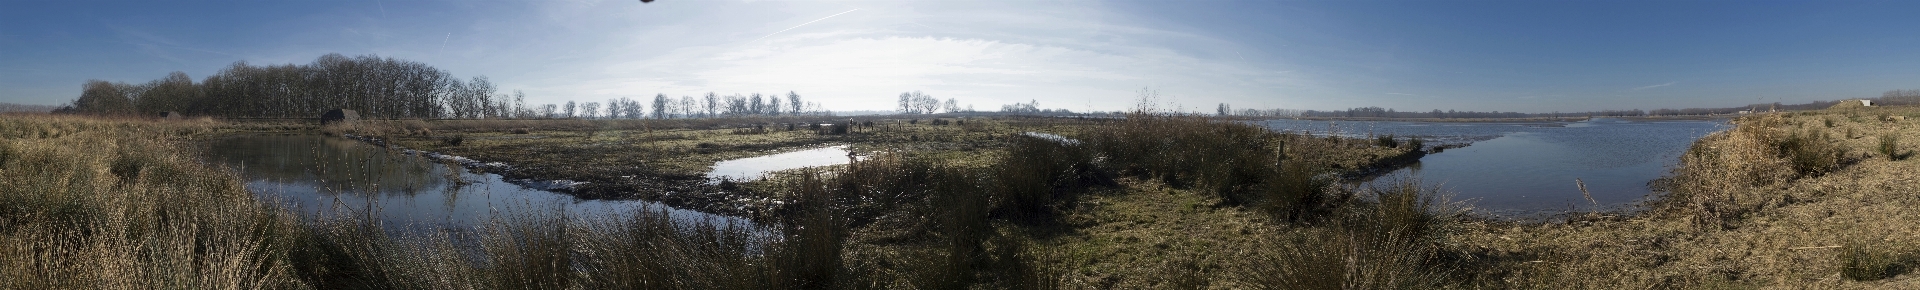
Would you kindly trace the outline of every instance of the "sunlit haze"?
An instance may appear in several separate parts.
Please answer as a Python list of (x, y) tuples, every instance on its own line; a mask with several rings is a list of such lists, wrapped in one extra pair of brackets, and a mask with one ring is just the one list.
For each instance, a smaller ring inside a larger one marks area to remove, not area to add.
[(693, 1), (689, 0), (469, 1), (13, 1), (0, 2), (0, 102), (55, 105), (73, 100), (88, 78), (141, 84), (179, 70), (199, 80), (239, 60), (255, 65), (305, 64), (324, 54), (375, 55), (422, 62), (463, 77), (487, 76), (503, 91), (523, 90), (532, 103), (718, 94), (796, 92), (833, 110), (891, 110), (899, 93), (916, 90), (983, 110), (1032, 99), (1045, 108), (1110, 111), (1131, 108), (1142, 87), (1158, 91), (1164, 107), (1210, 112), (1218, 102), (1241, 108), (1340, 109), (1372, 105), (1409, 111), (1444, 109), (1538, 112), (1733, 106), (1765, 102), (1800, 102), (1876, 96), (1886, 90), (1920, 88), (1920, 19), (1913, 1), (1730, 2), (1722, 1), (1419, 1), (1397, 2), (1313, 1)]

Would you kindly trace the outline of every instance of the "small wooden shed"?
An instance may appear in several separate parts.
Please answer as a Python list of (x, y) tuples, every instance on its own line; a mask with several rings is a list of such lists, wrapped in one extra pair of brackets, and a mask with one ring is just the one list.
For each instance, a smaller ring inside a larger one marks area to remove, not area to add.
[(185, 117), (176, 111), (164, 111), (159, 114), (161, 119), (168, 120), (175, 120), (182, 119)]
[(344, 109), (336, 109), (325, 112), (320, 118), (322, 125), (327, 125), (335, 123), (352, 123), (357, 121), (361, 118), (354, 110)]

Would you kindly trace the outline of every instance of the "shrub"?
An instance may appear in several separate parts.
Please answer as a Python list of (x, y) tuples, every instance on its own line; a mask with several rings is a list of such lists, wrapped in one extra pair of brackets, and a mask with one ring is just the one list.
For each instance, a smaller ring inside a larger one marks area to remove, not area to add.
[(1080, 146), (1061, 144), (1054, 141), (1022, 135), (1013, 139), (1006, 152), (995, 162), (993, 178), (994, 184), (993, 197), (997, 208), (1014, 217), (1033, 217), (1046, 214), (1050, 206), (1063, 199), (1065, 192), (1082, 183), (1103, 183), (1100, 174), (1092, 168), (1090, 153)]
[(1898, 149), (1898, 136), (1893, 133), (1889, 133), (1879, 137), (1879, 143), (1877, 147), (1877, 151), (1891, 159), (1896, 161), (1905, 159), (1912, 154), (1902, 154)]
[(1308, 228), (1301, 234), (1274, 246), (1274, 252), (1252, 263), (1252, 279), (1263, 288), (1274, 289), (1423, 289), (1440, 288), (1448, 283), (1453, 267), (1441, 259), (1443, 241), (1454, 229), (1450, 226), (1464, 211), (1447, 202), (1437, 189), (1423, 186), (1417, 179), (1403, 179), (1385, 186), (1367, 189), (1368, 198), (1342, 210), (1332, 226), (1321, 228)]
[(1823, 131), (1812, 131), (1792, 133), (1776, 144), (1781, 155), (1789, 160), (1794, 170), (1802, 176), (1819, 176), (1837, 168), (1845, 154), (1845, 149), (1833, 143), (1832, 139)]
[(1337, 182), (1331, 173), (1305, 161), (1283, 161), (1281, 167), (1262, 184), (1259, 209), (1275, 220), (1295, 222), (1306, 221), (1318, 218), (1347, 200), (1347, 195), (1339, 193), (1333, 187)]
[(1091, 132), (1087, 138), (1091, 149), (1107, 160), (1106, 165), (1123, 174), (1153, 178), (1177, 188), (1189, 188), (1222, 198), (1226, 204), (1243, 204), (1252, 200), (1249, 194), (1258, 183), (1274, 170), (1278, 156), (1274, 133), (1260, 127), (1242, 123), (1213, 121), (1203, 117), (1184, 117), (1135, 114), (1124, 120)]
[(1394, 148), (1398, 148), (1399, 142), (1395, 139), (1393, 135), (1378, 136), (1374, 145), (1381, 147)]
[(1900, 254), (1881, 246), (1860, 242), (1852, 242), (1838, 250), (1838, 259), (1841, 263), (1840, 268), (1841, 274), (1847, 278), (1857, 281), (1868, 281), (1886, 279), (1909, 271), (1906, 260)]

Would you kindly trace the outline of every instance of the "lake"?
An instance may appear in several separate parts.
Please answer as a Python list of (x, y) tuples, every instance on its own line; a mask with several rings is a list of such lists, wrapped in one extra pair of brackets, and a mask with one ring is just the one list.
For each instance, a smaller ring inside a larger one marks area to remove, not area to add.
[[(273, 201), (309, 216), (347, 213), (364, 215), (371, 212), (389, 226), (414, 230), (467, 230), (493, 219), (529, 215), (565, 214), (571, 216), (588, 216), (632, 213), (636, 210), (664, 210), (679, 221), (750, 224), (747, 220), (673, 208), (646, 201), (583, 200), (564, 194), (528, 188), (509, 181), (496, 174), (476, 173), (457, 166), (370, 145), (351, 139), (316, 135), (247, 134), (227, 137), (212, 141), (208, 152), (215, 161), (237, 169), (247, 181), (246, 187), (262, 199)], [(524, 182), (520, 184), (550, 184), (554, 182)]]
[[(1417, 177), (1426, 184), (1437, 185), (1454, 194), (1454, 199), (1470, 201), (1477, 210), (1505, 216), (1526, 216), (1572, 210), (1621, 209), (1629, 207), (1652, 192), (1648, 183), (1667, 174), (1693, 141), (1710, 133), (1728, 128), (1722, 120), (1640, 120), (1598, 118), (1580, 122), (1522, 122), (1500, 123), (1438, 122), (1391, 122), (1272, 120), (1257, 123), (1274, 130), (1299, 132), (1316, 135), (1336, 134), (1353, 137), (1390, 134), (1400, 137), (1419, 137), (1433, 144), (1472, 143), (1468, 146), (1428, 155), (1415, 165), (1398, 170), (1383, 179)], [(1590, 203), (1582, 194), (1576, 180), (1584, 183), (1594, 202)]]

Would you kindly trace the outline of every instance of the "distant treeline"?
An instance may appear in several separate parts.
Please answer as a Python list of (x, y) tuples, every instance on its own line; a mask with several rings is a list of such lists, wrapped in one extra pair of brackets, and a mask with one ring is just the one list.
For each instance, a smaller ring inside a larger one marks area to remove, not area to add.
[[(1489, 112), (1448, 110), (1412, 111), (1399, 111), (1390, 108), (1374, 107), (1363, 107), (1344, 110), (1245, 109), (1233, 110), (1230, 104), (1221, 103), (1215, 114), (1225, 116), (1298, 117), (1357, 117), (1380, 118), (1532, 118), (1555, 117), (1587, 117), (1679, 116), (1723, 114), (1734, 114), (1744, 111), (1785, 110), (1789, 111), (1825, 109), (1843, 101), (1814, 101), (1809, 103), (1799, 104), (1765, 103), (1734, 107), (1714, 108), (1658, 109), (1652, 110), (1608, 110), (1581, 112), (1522, 113), (1493, 111)], [(1920, 90), (1893, 90), (1885, 93), (1879, 98), (1866, 98), (1876, 105), (1913, 105), (1920, 104)]]
[(56, 109), (56, 106), (44, 105), (19, 104), (0, 102), (0, 113), (19, 112), (32, 112), (43, 113), (52, 111)]
[(786, 96), (753, 94), (749, 97), (737, 94), (725, 97), (709, 92), (703, 100), (688, 96), (675, 99), (659, 93), (650, 105), (629, 98), (609, 99), (604, 108), (597, 102), (554, 104), (528, 106), (522, 92), (502, 93), (483, 75), (464, 80), (424, 63), (374, 56), (349, 57), (338, 54), (327, 54), (308, 64), (253, 66), (244, 61), (237, 62), (197, 83), (183, 72), (174, 72), (161, 79), (139, 84), (91, 80), (85, 83), (80, 97), (54, 112), (114, 115), (153, 115), (172, 110), (189, 115), (249, 118), (311, 118), (331, 109), (352, 109), (367, 118), (673, 118), (797, 114), (831, 114), (815, 104), (803, 102), (797, 93), (789, 92)]

